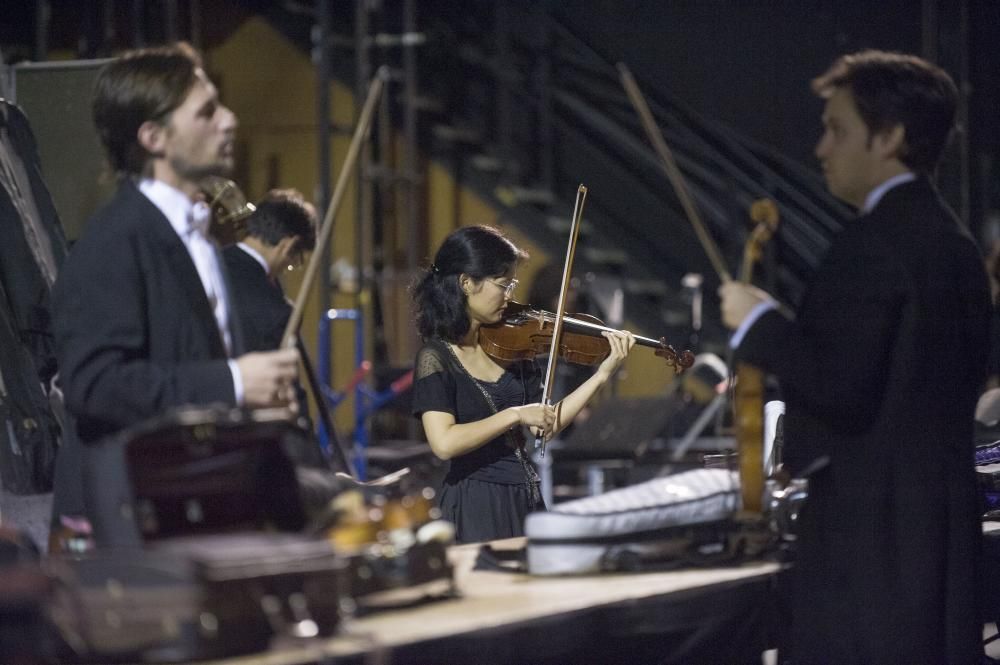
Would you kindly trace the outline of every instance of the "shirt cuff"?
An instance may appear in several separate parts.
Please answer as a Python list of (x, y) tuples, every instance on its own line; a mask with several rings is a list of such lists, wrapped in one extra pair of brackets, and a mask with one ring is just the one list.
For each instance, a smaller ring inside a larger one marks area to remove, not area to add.
[(754, 306), (738, 327), (731, 338), (729, 344), (732, 349), (737, 349), (748, 331), (759, 318), (769, 311), (778, 309), (776, 305), (773, 301), (763, 301)]
[(236, 406), (243, 406), (244, 400), (242, 376), (236, 360), (231, 359), (227, 361), (232, 375)]

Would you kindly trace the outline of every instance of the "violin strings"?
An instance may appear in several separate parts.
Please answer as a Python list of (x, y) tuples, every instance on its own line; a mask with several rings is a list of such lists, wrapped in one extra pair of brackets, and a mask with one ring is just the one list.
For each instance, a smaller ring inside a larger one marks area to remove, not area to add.
[[(612, 332), (614, 329), (597, 324), (567, 317), (564, 320), (564, 324), (568, 324), (572, 326), (581, 327), (591, 330), (598, 331), (605, 331)], [(657, 347), (661, 346), (660, 341), (641, 336), (634, 335), (637, 343), (644, 344), (651, 344)], [(553, 322), (555, 318), (550, 314), (540, 314), (542, 321)]]

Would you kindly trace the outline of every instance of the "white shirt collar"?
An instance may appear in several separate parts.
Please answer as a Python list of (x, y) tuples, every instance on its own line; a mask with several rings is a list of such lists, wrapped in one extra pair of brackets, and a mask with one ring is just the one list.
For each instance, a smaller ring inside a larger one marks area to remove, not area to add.
[(266, 260), (257, 250), (243, 242), (238, 242), (237, 246), (257, 261), (265, 271), (265, 274), (270, 275), (270, 271), (269, 266)]
[(194, 204), (186, 194), (162, 181), (149, 178), (141, 178), (138, 184), (138, 188), (164, 215), (179, 236), (183, 237), (188, 233), (190, 212)]
[(889, 178), (871, 191), (866, 197), (861, 213), (866, 214), (872, 211), (881, 199), (888, 191), (897, 186), (916, 179), (916, 175), (911, 172), (905, 172)]

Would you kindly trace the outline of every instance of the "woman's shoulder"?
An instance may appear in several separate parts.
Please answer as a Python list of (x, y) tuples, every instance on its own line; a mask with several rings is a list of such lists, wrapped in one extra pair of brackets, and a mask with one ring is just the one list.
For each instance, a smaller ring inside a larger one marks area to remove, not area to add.
[(417, 357), (425, 356), (429, 355), (434, 356), (445, 357), (448, 352), (444, 342), (436, 338), (429, 338), (423, 340), (421, 345), (417, 352)]
[(447, 349), (441, 341), (433, 339), (426, 340), (417, 352), (414, 366), (415, 372), (415, 378), (419, 379), (438, 372), (448, 371), (450, 363)]

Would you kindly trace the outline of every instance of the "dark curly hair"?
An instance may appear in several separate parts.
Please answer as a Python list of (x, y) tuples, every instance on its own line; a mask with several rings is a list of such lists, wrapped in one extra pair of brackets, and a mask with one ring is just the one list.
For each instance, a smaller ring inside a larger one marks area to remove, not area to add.
[(950, 76), (941, 68), (915, 56), (874, 50), (868, 50), (842, 56), (822, 75), (812, 81), (812, 90), (821, 97), (827, 98), (839, 87), (850, 91), (859, 114), (872, 135), (901, 123), (905, 133), (905, 143), (899, 158), (912, 171), (929, 174), (934, 171), (948, 141), (955, 119), (958, 95), (956, 86)]
[(445, 239), (434, 258), (434, 262), (415, 283), (412, 289), (418, 333), (425, 339), (438, 338), (457, 343), (468, 331), (470, 323), (466, 308), (466, 297), (459, 282), (461, 274), (465, 274), (476, 280), (505, 275), (528, 255), (497, 229), (489, 226), (468, 226), (456, 230)]

